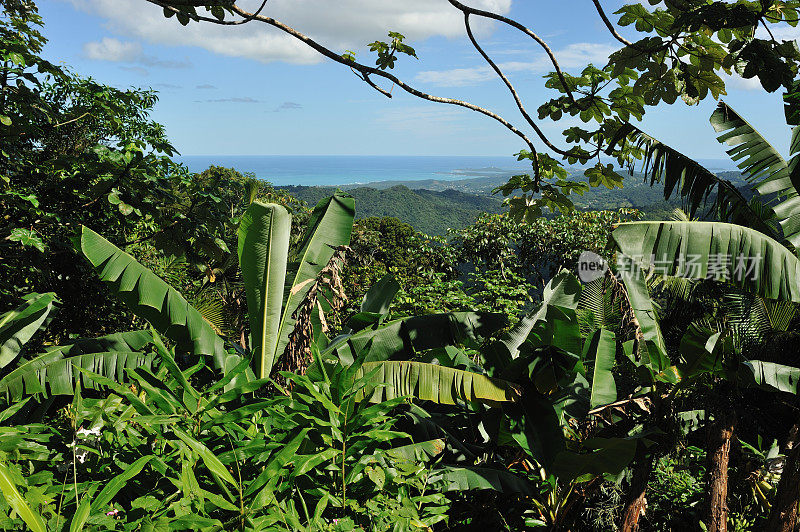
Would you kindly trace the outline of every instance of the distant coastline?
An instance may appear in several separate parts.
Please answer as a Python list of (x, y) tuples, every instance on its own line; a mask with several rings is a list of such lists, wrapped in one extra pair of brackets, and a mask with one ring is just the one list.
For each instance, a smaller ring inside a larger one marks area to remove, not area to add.
[(211, 165), (232, 167), (242, 172), (252, 172), (258, 178), (280, 186), (320, 186), (363, 185), (375, 182), (392, 181), (457, 180), (468, 177), (508, 176), (525, 171), (530, 167), (511, 156), (297, 156), (224, 156), (204, 155), (200, 156), (182, 156), (177, 159), (186, 164), (191, 171), (199, 172)]
[[(374, 186), (385, 188), (387, 182), (440, 181), (457, 181), (469, 178), (506, 178), (512, 175), (530, 171), (530, 166), (524, 161), (518, 161), (512, 156), (301, 156), (274, 156), (193, 155), (177, 157), (193, 172), (199, 172), (213, 165), (231, 167), (243, 172), (251, 172), (258, 178), (280, 186)], [(735, 169), (729, 160), (699, 160), (713, 171), (724, 171)]]

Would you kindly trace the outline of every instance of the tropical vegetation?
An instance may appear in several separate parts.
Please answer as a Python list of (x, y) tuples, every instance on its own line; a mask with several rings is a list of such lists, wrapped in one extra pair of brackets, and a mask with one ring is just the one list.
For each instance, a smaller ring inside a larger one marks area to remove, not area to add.
[[(573, 138), (595, 141), (623, 163), (642, 158), (649, 183), (684, 205), (669, 220), (645, 221), (637, 210), (576, 211), (565, 194), (596, 186), (619, 189), (621, 174), (601, 163), (577, 184), (546, 154), (519, 153), (536, 168), (498, 187), (510, 209), (430, 237), (395, 217), (357, 217), (358, 199), (337, 190), (309, 205), (292, 194), (234, 170), (214, 166), (196, 175), (176, 162), (164, 129), (149, 116), (158, 94), (104, 86), (42, 59), (41, 17), (28, 1), (3, 0), (0, 193), (0, 524), (7, 530), (524, 530), (796, 530), (800, 495), (799, 346), (800, 262), (800, 105), (791, 50), (766, 46), (742, 29), (765, 16), (797, 15), (794, 3), (703, 5), (664, 29), (679, 5), (651, 11), (627, 5), (621, 20), (699, 46), (726, 70), (737, 68), (773, 91), (783, 86), (792, 141), (786, 158), (723, 101), (709, 120), (751, 189), (746, 192), (626, 121), (598, 136), (573, 130)], [(591, 67), (579, 78), (550, 77), (548, 83), (565, 93), (612, 79), (632, 89), (612, 96), (615, 117), (630, 116), (660, 86), (631, 44), (603, 70)], [(713, 65), (691, 63), (697, 85), (679, 77), (680, 95), (692, 100), (720, 92)], [(416, 55), (397, 33), (390, 44), (375, 44), (380, 72), (392, 67), (397, 53)], [(545, 114), (579, 114), (568, 100), (553, 100)], [(174, 13), (182, 23), (199, 17), (190, 2)], [(222, 20), (234, 7), (210, 6), (213, 17)], [(584, 252), (600, 267), (586, 276)], [(784, 66), (765, 74), (767, 58)], [(668, 103), (679, 93), (658, 93)], [(722, 49), (709, 33), (729, 43)]]

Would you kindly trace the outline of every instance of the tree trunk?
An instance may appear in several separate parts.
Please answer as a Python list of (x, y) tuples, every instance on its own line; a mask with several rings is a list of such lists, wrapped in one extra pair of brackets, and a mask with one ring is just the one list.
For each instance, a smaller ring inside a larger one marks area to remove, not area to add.
[(575, 523), (580, 516), (581, 510), (585, 508), (585, 504), (588, 497), (599, 488), (601, 482), (599, 482), (600, 478), (598, 477), (580, 486), (575, 486), (572, 492), (558, 513), (555, 523), (553, 525), (552, 532), (568, 532), (574, 529)]
[(774, 532), (792, 532), (797, 528), (798, 514), (798, 503), (800, 499), (800, 421), (797, 421), (791, 429), (784, 452), (786, 457), (767, 525), (765, 529)]
[(728, 468), (731, 445), (737, 419), (734, 411), (730, 410), (726, 412), (720, 412), (718, 419), (709, 429), (707, 452), (707, 469), (706, 478), (708, 494), (706, 524), (708, 532), (726, 532), (728, 512), (727, 502), (728, 482)]
[(630, 490), (627, 497), (621, 526), (622, 532), (637, 532), (639, 529), (639, 519), (644, 514), (646, 507), (646, 490), (649, 480), (654, 458), (641, 446), (637, 453), (637, 459), (633, 474)]

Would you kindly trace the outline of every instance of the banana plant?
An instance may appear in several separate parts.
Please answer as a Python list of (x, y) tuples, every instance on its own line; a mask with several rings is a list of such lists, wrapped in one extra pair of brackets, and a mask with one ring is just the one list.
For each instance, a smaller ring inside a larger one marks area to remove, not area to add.
[(282, 206), (255, 202), (247, 209), (239, 228), (238, 254), (246, 290), (251, 331), (254, 371), (259, 378), (268, 377), (278, 358), (283, 354), (296, 321), (295, 313), (311, 288), (312, 284), (338, 248), (349, 244), (355, 210), (353, 198), (338, 193), (323, 200), (314, 209), (296, 254), (289, 263), (289, 233), (291, 225), (291, 216)]
[(309, 373), (319, 379), (328, 368), (338, 365), (351, 366), (356, 360), (360, 360), (359, 373), (364, 378), (365, 388), (358, 396), (359, 400), (367, 399), (373, 402), (405, 396), (411, 396), (441, 404), (454, 404), (459, 401), (476, 401), (488, 404), (496, 404), (518, 400), (518, 390), (514, 385), (478, 372), (460, 369), (418, 359), (426, 351), (459, 345), (479, 346), (482, 340), (503, 328), (507, 318), (498, 314), (482, 312), (460, 312), (414, 316), (389, 321), (389, 307), (400, 287), (391, 275), (387, 275), (370, 288), (363, 298), (359, 312), (347, 322), (347, 330), (322, 348), (318, 362), (309, 368)]
[[(650, 368), (652, 377), (660, 369), (660, 375), (674, 374), (674, 391), (691, 383), (698, 374), (709, 373), (718, 377), (779, 392), (797, 393), (798, 368), (770, 362), (746, 359), (741, 353), (735, 355), (734, 332), (724, 328), (701, 335), (695, 327), (686, 332), (677, 366), (663, 367), (670, 364), (644, 274), (647, 269), (663, 276), (678, 276), (688, 279), (714, 279), (733, 290), (742, 290), (756, 297), (776, 301), (788, 316), (800, 299), (800, 262), (798, 258), (800, 239), (800, 128), (797, 121), (797, 94), (788, 94), (786, 110), (787, 121), (793, 126), (788, 163), (749, 123), (722, 101), (710, 118), (711, 124), (720, 135), (717, 140), (731, 147), (727, 152), (745, 176), (756, 195), (749, 203), (730, 182), (721, 179), (691, 159), (631, 126), (621, 128), (617, 139), (627, 138), (641, 148), (645, 161), (644, 172), (652, 182), (664, 181), (666, 199), (675, 191), (683, 198), (693, 213), (713, 192), (717, 194), (713, 204), (722, 222), (638, 222), (622, 225), (613, 232), (613, 241), (623, 260), (633, 263), (628, 274), (623, 277), (641, 332), (650, 336), (643, 349), (628, 349), (634, 359), (643, 353), (660, 363)], [(709, 516), (711, 529), (725, 528), (724, 510), (715, 511), (713, 502)], [(728, 439), (733, 432), (722, 425), (731, 422), (727, 414), (719, 421), (722, 435)], [(716, 473), (726, 475), (727, 463), (714, 463)], [(783, 520), (774, 512), (770, 523)], [(796, 493), (788, 498), (797, 507)], [(694, 363), (686, 364), (687, 355)]]
[(83, 226), (75, 243), (76, 247), (94, 267), (100, 279), (107, 283), (112, 292), (129, 307), (133, 313), (149, 322), (155, 329), (178, 345), (180, 350), (194, 355), (211, 357), (217, 369), (225, 369), (227, 355), (223, 339), (218, 336), (213, 328), (202, 316), (180, 293), (129, 254), (118, 248), (90, 228)]
[[(289, 343), (291, 333), (296, 327), (298, 310), (305, 301), (315, 281), (337, 250), (348, 244), (354, 213), (353, 198), (338, 193), (316, 205), (296, 253), (289, 251), (290, 214), (280, 205), (253, 202), (244, 214), (239, 229), (238, 255), (246, 291), (251, 333), (251, 364), (256, 379), (267, 379)], [(352, 363), (355, 354), (370, 346), (366, 376), (396, 383), (398, 392), (446, 402), (455, 400), (514, 401), (514, 387), (481, 375), (419, 362), (401, 365), (392, 360), (429, 349), (470, 342), (474, 345), (505, 325), (505, 317), (487, 313), (454, 313), (406, 318), (385, 322), (389, 305), (398, 288), (394, 279), (386, 278), (366, 294), (360, 313), (349, 322), (349, 330), (326, 346), (328, 339), (315, 327), (315, 341), (323, 347), (323, 359)], [(101, 277), (135, 313), (147, 319), (156, 330), (174, 342), (184, 352), (212, 357), (218, 368), (228, 370), (241, 362), (240, 356), (225, 353), (224, 342), (180, 294), (132, 258), (89, 229), (83, 227), (79, 248), (95, 267)], [(312, 322), (321, 323), (317, 313), (311, 313)]]
[[(342, 194), (321, 201), (314, 210), (295, 260), (289, 263), (289, 233), (291, 218), (284, 208), (278, 205), (253, 202), (244, 215), (239, 230), (238, 253), (245, 283), (251, 325), (253, 370), (259, 378), (269, 375), (276, 359), (282, 354), (295, 321), (293, 315), (315, 278), (330, 259), (336, 247), (348, 244), (354, 212), (353, 199)], [(82, 227), (76, 246), (95, 268), (99, 276), (134, 313), (148, 321), (156, 330), (174, 342), (183, 353), (211, 357), (216, 368), (225, 372), (241, 362), (241, 357), (227, 352), (224, 340), (193, 306), (177, 291), (133, 258), (87, 227)]]
[(6, 393), (16, 402), (23, 397), (36, 394), (47, 395), (72, 395), (80, 382), (83, 388), (96, 388), (92, 380), (82, 379), (81, 369), (91, 371), (122, 383), (126, 378), (126, 371), (139, 367), (152, 368), (156, 356), (146, 348), (154, 343), (153, 331), (141, 330), (114, 334), (92, 339), (80, 339), (71, 344), (51, 347), (30, 359), (20, 360), (12, 370), (0, 378), (0, 393)]
[(7, 366), (17, 358), (23, 347), (46, 323), (57, 301), (55, 294), (51, 293), (41, 294), (33, 293), (25, 296), (22, 303), (19, 307), (0, 315), (0, 369)]
[[(141, 366), (149, 367), (153, 361), (153, 355), (141, 351), (154, 340), (151, 332), (146, 330), (115, 334), (93, 339), (78, 339), (71, 344), (46, 348), (45, 352), (27, 358), (26, 346), (36, 333), (46, 327), (57, 308), (58, 301), (53, 293), (40, 294), (32, 293), (24, 297), (22, 305), (0, 316), (0, 350), (7, 359), (6, 370), (0, 381), (0, 393), (6, 393), (14, 402), (26, 395), (41, 394), (72, 394), (81, 378), (77, 368), (82, 367), (110, 377), (124, 378), (125, 369)], [(84, 381), (84, 387), (93, 387), (91, 383)]]
[[(756, 197), (749, 201), (733, 183), (718, 176), (694, 160), (629, 124), (620, 128), (612, 145), (619, 142), (630, 142), (640, 149), (644, 158), (643, 171), (652, 184), (663, 183), (665, 200), (678, 194), (692, 215), (715, 193), (712, 205), (720, 220), (751, 228), (794, 248), (800, 243), (800, 199), (798, 192), (800, 183), (797, 153), (800, 149), (800, 126), (793, 127), (790, 146), (792, 155), (788, 163), (780, 154), (757, 130), (725, 102), (720, 102), (710, 118), (711, 125), (720, 135), (717, 140), (732, 147), (726, 152), (742, 171)], [(791, 113), (791, 106), (787, 106), (787, 119)]]

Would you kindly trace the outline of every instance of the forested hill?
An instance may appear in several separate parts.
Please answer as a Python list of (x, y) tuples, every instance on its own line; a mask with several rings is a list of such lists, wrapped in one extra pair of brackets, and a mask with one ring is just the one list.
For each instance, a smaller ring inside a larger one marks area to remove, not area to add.
[[(481, 212), (498, 213), (502, 208), (501, 198), (462, 192), (450, 189), (439, 191), (420, 189), (413, 190), (401, 184), (387, 188), (380, 189), (369, 187), (350, 188), (346, 191), (356, 199), (356, 217), (360, 219), (375, 216), (379, 217), (390, 216), (411, 224), (417, 230), (430, 235), (445, 235), (448, 228), (463, 228), (473, 223)], [(282, 187), (296, 197), (312, 205), (335, 192), (336, 187), (319, 187), (288, 186)]]
[[(417, 230), (430, 235), (445, 235), (448, 228), (460, 229), (472, 224), (481, 212), (501, 212), (503, 196), (492, 194), (492, 190), (507, 180), (509, 176), (484, 176), (457, 180), (431, 180), (392, 182), (384, 181), (359, 185), (344, 185), (340, 187), (356, 198), (357, 218), (392, 216), (410, 224)], [(629, 207), (638, 208), (646, 219), (667, 219), (675, 208), (681, 206), (680, 198), (673, 198), (668, 202), (663, 199), (663, 187), (658, 184), (652, 186), (637, 172), (632, 176), (625, 175), (624, 188), (611, 190), (601, 187), (591, 189), (582, 196), (573, 195), (572, 200), (577, 208), (583, 210), (612, 210)], [(335, 192), (336, 187), (280, 186), (296, 197), (312, 205)], [(719, 176), (732, 181), (748, 198), (753, 194), (738, 172), (722, 172)]]

